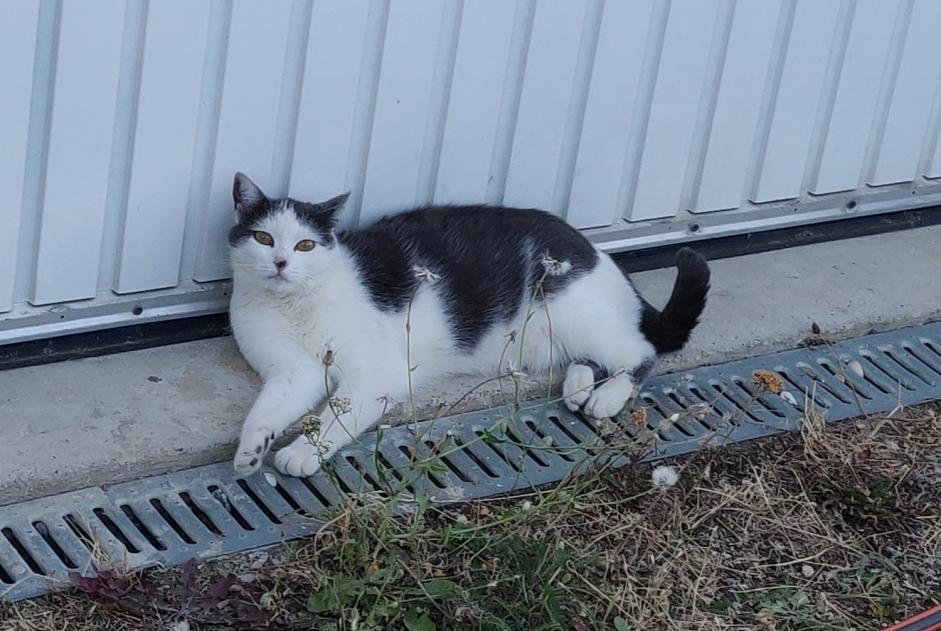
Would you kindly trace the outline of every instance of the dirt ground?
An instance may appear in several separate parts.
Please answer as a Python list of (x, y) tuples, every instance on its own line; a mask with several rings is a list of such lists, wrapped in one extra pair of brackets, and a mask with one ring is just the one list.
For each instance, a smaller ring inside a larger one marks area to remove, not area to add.
[(613, 629), (617, 630), (706, 629), (878, 629), (941, 602), (941, 405), (935, 403), (827, 428), (814, 420), (801, 433), (703, 452), (667, 463), (669, 470), (644, 464), (597, 473), (550, 488), (444, 508), (419, 503), (410, 515), (395, 517), (389, 500), (365, 495), (341, 509), (318, 537), (212, 562), (81, 581), (75, 591), (0, 607), (0, 630), (248, 629)]

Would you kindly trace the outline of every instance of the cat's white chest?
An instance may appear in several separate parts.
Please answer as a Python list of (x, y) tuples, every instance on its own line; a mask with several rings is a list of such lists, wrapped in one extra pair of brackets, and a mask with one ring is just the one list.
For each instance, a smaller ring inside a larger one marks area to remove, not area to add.
[(322, 359), (327, 350), (331, 350), (333, 336), (330, 332), (330, 322), (326, 321), (311, 309), (292, 309), (284, 311), (285, 335), (298, 344), (308, 355)]

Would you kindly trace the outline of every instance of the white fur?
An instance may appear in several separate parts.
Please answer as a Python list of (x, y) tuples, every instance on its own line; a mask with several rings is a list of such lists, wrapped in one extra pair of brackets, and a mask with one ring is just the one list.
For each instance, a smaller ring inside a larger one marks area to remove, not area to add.
[(590, 397), (594, 388), (594, 371), (589, 367), (585, 365), (576, 363), (571, 363), (568, 367), (562, 390), (563, 399), (567, 407), (574, 412), (580, 410)]
[[(359, 280), (354, 262), (344, 247), (319, 245), (309, 252), (293, 251), (296, 242), (317, 236), (289, 212), (276, 214), (257, 227), (274, 237), (274, 248), (249, 240), (232, 249), (234, 287), (230, 311), (232, 327), (240, 350), (265, 382), (262, 390), (247, 416), (233, 465), (241, 474), (257, 470), (271, 440), (331, 395), (334, 401), (325, 407), (317, 446), (302, 436), (275, 456), (276, 467), (290, 475), (308, 475), (380, 418), (390, 401), (405, 401), (409, 395), (407, 354), (410, 358), (413, 389), (445, 374), (476, 373), (491, 376), (511, 365), (534, 373), (581, 358), (589, 358), (609, 369), (614, 377), (592, 391), (592, 371), (584, 366), (571, 370), (566, 380), (565, 402), (575, 410), (584, 404), (589, 415), (612, 416), (624, 406), (633, 388), (629, 373), (656, 354), (639, 329), (641, 302), (611, 259), (600, 251), (597, 268), (574, 281), (544, 305), (526, 303), (513, 321), (488, 331), (470, 354), (457, 349), (440, 297), (445, 285), (427, 276), (411, 302), (409, 336), (406, 332), (406, 311), (388, 312), (375, 307)], [(274, 258), (287, 259), (282, 279), (275, 277)]]

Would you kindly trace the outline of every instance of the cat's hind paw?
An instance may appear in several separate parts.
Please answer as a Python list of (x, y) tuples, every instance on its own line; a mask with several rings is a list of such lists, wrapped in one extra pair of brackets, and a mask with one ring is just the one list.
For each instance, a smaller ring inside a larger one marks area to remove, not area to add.
[(276, 452), (274, 458), (274, 463), (277, 470), (286, 475), (298, 477), (309, 477), (319, 470), (323, 462), (320, 448), (312, 444), (307, 437), (302, 435), (293, 442)]
[(596, 419), (614, 417), (625, 407), (633, 391), (634, 384), (629, 376), (623, 373), (614, 377), (594, 390), (584, 408), (585, 414)]

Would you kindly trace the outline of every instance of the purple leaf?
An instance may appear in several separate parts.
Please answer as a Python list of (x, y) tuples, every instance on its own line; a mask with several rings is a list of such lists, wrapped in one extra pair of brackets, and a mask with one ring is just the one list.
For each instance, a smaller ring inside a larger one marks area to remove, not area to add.
[(236, 577), (233, 575), (227, 575), (217, 580), (217, 581), (208, 588), (207, 595), (211, 601), (220, 601), (225, 599), (230, 589), (236, 582)]

